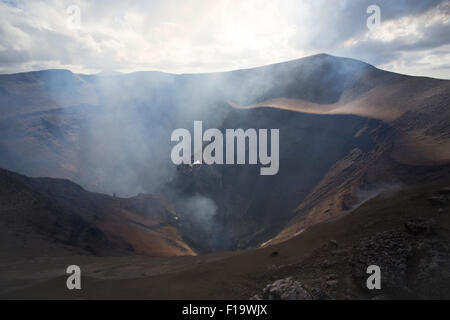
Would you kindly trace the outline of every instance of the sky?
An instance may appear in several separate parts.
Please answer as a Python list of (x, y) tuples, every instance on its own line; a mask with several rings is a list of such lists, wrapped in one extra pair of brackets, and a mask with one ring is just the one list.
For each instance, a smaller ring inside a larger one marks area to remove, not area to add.
[(32, 1), (0, 0), (0, 73), (11, 73), (47, 69), (68, 69), (76, 73), (123, 72), (154, 70), (175, 73), (197, 73), (225, 71), (259, 66), (296, 59), (318, 53), (325, 53), (359, 59), (383, 69), (406, 74), (450, 79), (450, 0), (281, 0), (277, 1), (255, 0), (185, 0), (143, 1), (97, 0), (93, 1), (79, 0), (64, 1), (58, 0)]

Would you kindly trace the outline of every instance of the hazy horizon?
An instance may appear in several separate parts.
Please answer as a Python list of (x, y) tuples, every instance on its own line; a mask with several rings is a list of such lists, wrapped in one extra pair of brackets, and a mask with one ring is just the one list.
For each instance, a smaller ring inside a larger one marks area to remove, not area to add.
[[(84, 73), (74, 72), (73, 70), (62, 68), (54, 68), (34, 70), (25, 71), (10, 73), (0, 73), (0, 75), (10, 75), (46, 71), (68, 71), (72, 73), (72, 74), (88, 76), (107, 76), (128, 75), (138, 73), (142, 73), (151, 72), (168, 74), (173, 75), (197, 75), (208, 74), (221, 73), (232, 72), (242, 70), (249, 70), (267, 66), (291, 62), (292, 61), (300, 60), (305, 58), (322, 55), (327, 55), (342, 58), (357, 60), (368, 64), (367, 62), (358, 59), (338, 56), (331, 55), (327, 53), (318, 53), (316, 54), (310, 55), (294, 59), (267, 64), (244, 68), (235, 69), (204, 72), (181, 73), (169, 72), (154, 69), (152, 70), (140, 70), (129, 72), (123, 72), (111, 70), (105, 70), (93, 73)], [(380, 67), (374, 66), (376, 68), (384, 71), (396, 73), (409, 76), (420, 77), (424, 77), (437, 79), (444, 80), (450, 80), (450, 73), (448, 77), (436, 77), (424, 75), (420, 75), (397, 72), (395, 71), (384, 69)]]

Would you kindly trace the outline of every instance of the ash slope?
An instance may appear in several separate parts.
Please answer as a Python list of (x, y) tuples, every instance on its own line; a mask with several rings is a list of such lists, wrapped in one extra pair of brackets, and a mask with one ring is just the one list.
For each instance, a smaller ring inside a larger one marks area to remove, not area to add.
[[(78, 257), (70, 259), (60, 259), (44, 258), (38, 261), (14, 264), (20, 276), (2, 263), (2, 274), (9, 279), (2, 282), (1, 298), (82, 299), (248, 299), (261, 292), (265, 286), (277, 280), (292, 277), (301, 282), (310, 293), (321, 292), (316, 298), (349, 299), (394, 298), (448, 299), (450, 292), (449, 274), (450, 254), (449, 242), (450, 212), (450, 179), (436, 183), (416, 186), (382, 194), (349, 213), (314, 226), (303, 233), (285, 242), (270, 247), (232, 253), (220, 252), (201, 256), (158, 259), (147, 257), (107, 258)], [(83, 290), (68, 291), (65, 286), (64, 266), (75, 261), (84, 269)], [(365, 281), (361, 281), (360, 274), (365, 273), (366, 263), (380, 265), (382, 272), (382, 290), (370, 291), (365, 288)], [(40, 276), (50, 269), (53, 273)]]
[(31, 259), (41, 257), (54, 257), (78, 255), (113, 256), (137, 254), (144, 254), (152, 256), (164, 256), (195, 255), (192, 249), (185, 243), (180, 235), (175, 213), (159, 196), (143, 194), (132, 198), (118, 198), (96, 193), (87, 192), (81, 187), (67, 180), (44, 178), (29, 178), (0, 168), (0, 211), (1, 245), (0, 255), (2, 259), (11, 260)]

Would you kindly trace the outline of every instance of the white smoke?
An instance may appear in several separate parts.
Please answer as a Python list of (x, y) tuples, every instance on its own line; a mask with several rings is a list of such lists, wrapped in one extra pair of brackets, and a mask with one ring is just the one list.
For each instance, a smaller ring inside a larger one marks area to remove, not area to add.
[(213, 220), (218, 210), (216, 203), (211, 199), (207, 197), (200, 195), (196, 195), (187, 199), (184, 204), (184, 209), (194, 223), (205, 232), (211, 232), (214, 224)]

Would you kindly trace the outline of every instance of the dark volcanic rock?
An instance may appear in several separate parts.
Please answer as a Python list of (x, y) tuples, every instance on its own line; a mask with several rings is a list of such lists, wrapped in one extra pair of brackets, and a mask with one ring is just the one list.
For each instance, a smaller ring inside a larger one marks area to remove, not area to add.
[[(435, 219), (415, 218), (406, 222), (405, 226), (409, 233), (401, 231), (390, 231), (378, 233), (368, 238), (362, 239), (353, 254), (351, 260), (353, 276), (358, 286), (370, 294), (376, 296), (382, 296), (388, 298), (440, 298), (447, 297), (450, 293), (450, 248), (448, 238), (440, 236), (437, 232), (429, 232), (436, 224)], [(366, 281), (369, 276), (366, 272), (368, 265), (376, 265), (380, 267), (381, 273), (381, 290), (367, 290)]]
[(438, 194), (440, 195), (435, 195), (428, 198), (427, 199), (430, 205), (435, 206), (449, 205), (449, 198), (447, 195), (443, 194)]
[(406, 222), (405, 225), (406, 231), (411, 234), (416, 235), (424, 233), (431, 233), (437, 222), (433, 219), (423, 218), (414, 218), (416, 219), (411, 219)]
[(281, 279), (274, 282), (266, 286), (263, 290), (262, 295), (258, 299), (269, 300), (312, 300), (311, 294), (307, 291), (302, 283), (290, 277), (289, 278)]
[(314, 300), (332, 300), (332, 297), (328, 295), (325, 291), (319, 288), (312, 288), (310, 292), (313, 299)]
[(398, 290), (402, 291), (407, 290), (407, 264), (408, 260), (412, 255), (412, 249), (410, 243), (410, 235), (404, 232), (396, 231), (378, 233), (371, 237), (361, 241), (352, 258), (352, 273), (359, 286), (366, 289), (366, 282), (368, 275), (366, 272), (368, 266), (372, 265), (376, 265), (380, 267), (382, 276), (382, 288), (393, 290)]
[(450, 186), (442, 188), (439, 192), (441, 194), (450, 195)]

